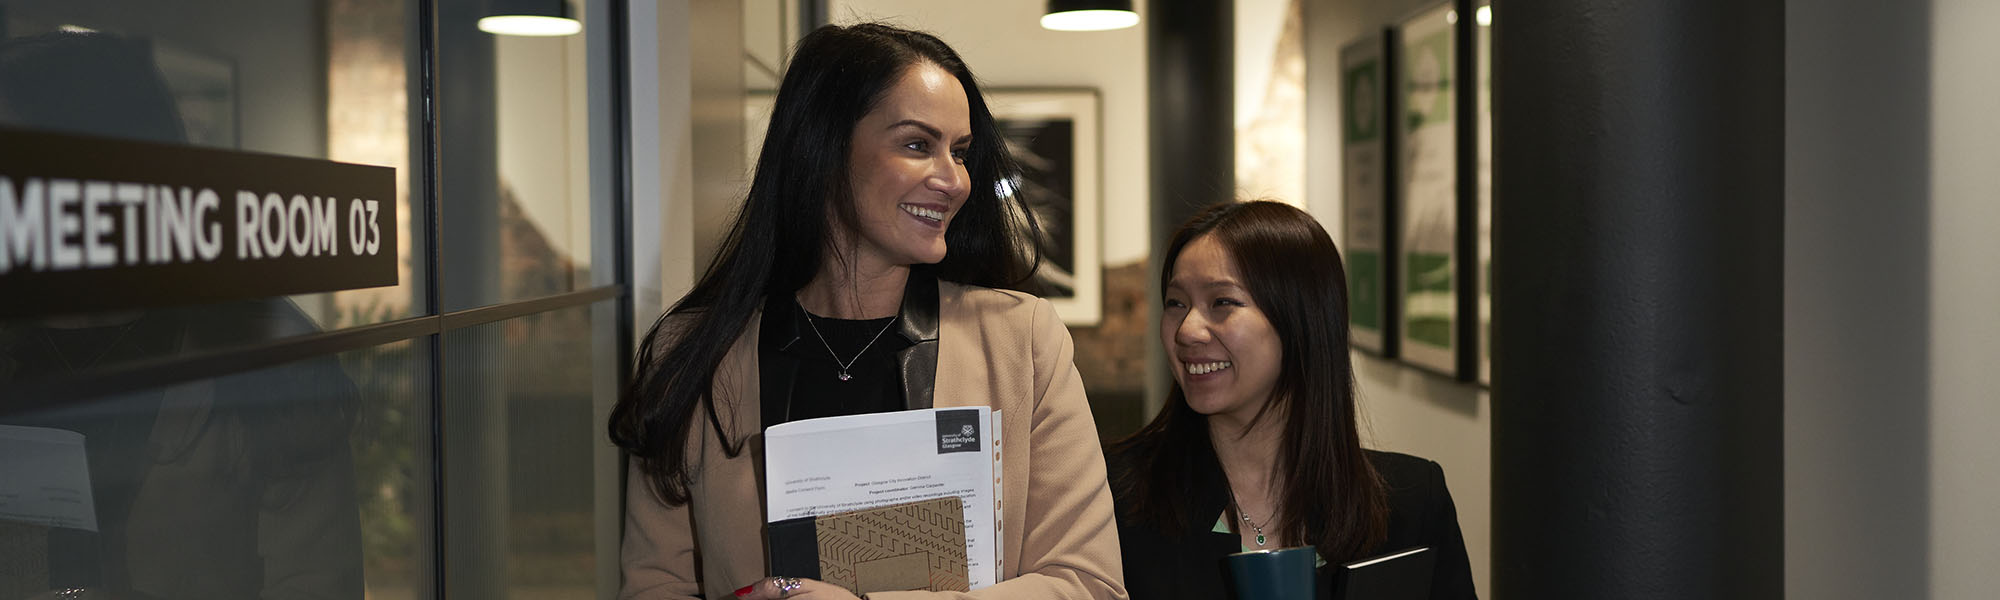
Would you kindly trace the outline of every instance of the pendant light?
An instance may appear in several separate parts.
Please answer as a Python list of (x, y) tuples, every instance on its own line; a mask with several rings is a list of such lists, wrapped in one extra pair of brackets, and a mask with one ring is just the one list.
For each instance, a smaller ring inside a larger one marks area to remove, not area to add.
[(483, 31), (498, 35), (545, 37), (574, 35), (582, 30), (582, 24), (574, 18), (567, 0), (488, 0), (489, 12), (478, 21), (478, 28)]
[(1041, 25), (1046, 29), (1061, 31), (1095, 31), (1121, 29), (1135, 25), (1140, 21), (1131, 0), (1048, 0), (1046, 13), (1041, 19)]

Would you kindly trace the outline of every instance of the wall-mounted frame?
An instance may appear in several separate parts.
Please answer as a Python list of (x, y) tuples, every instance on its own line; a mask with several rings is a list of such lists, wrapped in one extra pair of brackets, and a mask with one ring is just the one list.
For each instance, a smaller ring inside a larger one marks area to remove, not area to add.
[(1399, 247), (1395, 263), (1401, 282), (1395, 295), (1401, 314), (1398, 330), (1400, 357), (1411, 365), (1455, 377), (1463, 375), (1459, 265), (1462, 258), (1460, 227), (1461, 171), (1459, 113), (1459, 41), (1456, 35), (1457, 12), (1453, 3), (1441, 3), (1397, 23), (1392, 48), (1397, 56), (1394, 110), (1399, 146), (1396, 158)]
[(1474, 228), (1471, 234), (1477, 260), (1469, 264), (1471, 276), (1463, 279), (1472, 281), (1474, 305), (1467, 313), (1477, 317), (1467, 320), (1476, 353), (1475, 379), (1482, 384), (1491, 385), (1492, 278), (1493, 166), (1492, 147), (1492, 71), (1491, 48), (1493, 11), (1490, 0), (1472, 0), (1474, 17), (1467, 28), (1471, 29), (1470, 60), (1474, 66), (1473, 108), (1471, 112), (1475, 117), (1473, 137), (1474, 202), (1472, 209)]
[(1037, 272), (1046, 297), (1066, 324), (1073, 326), (1096, 326), (1102, 319), (1102, 255), (1100, 245), (1100, 99), (1095, 89), (1002, 89), (986, 91), (986, 100), (1015, 160), (1023, 167), (1023, 178), (1015, 188), (1026, 198), (1048, 238), (1043, 241), (1053, 250)]
[(1394, 257), (1391, 171), (1389, 167), (1391, 122), (1388, 117), (1390, 97), (1388, 35), (1374, 35), (1342, 48), (1340, 59), (1343, 218), (1341, 247), (1347, 277), (1350, 341), (1354, 348), (1392, 358), (1397, 347), (1395, 303), (1390, 291), (1395, 289), (1396, 270), (1388, 266)]

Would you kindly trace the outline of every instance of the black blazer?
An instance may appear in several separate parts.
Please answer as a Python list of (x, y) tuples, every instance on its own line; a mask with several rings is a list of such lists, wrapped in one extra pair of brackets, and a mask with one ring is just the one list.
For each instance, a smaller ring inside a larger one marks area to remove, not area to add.
[[(1224, 557), (1242, 549), (1237, 534), (1213, 533), (1214, 524), (1228, 503), (1227, 483), (1211, 451), (1194, 463), (1194, 513), (1179, 532), (1163, 532), (1152, 526), (1130, 522), (1125, 509), (1129, 504), (1120, 485), (1113, 485), (1114, 500), (1119, 509), (1117, 523), (1126, 582), (1132, 600), (1233, 598)], [(1389, 489), (1389, 520), (1386, 540), (1371, 555), (1417, 546), (1429, 546), (1437, 556), (1431, 592), (1432, 600), (1456, 600), (1476, 598), (1463, 539), (1441, 467), (1435, 462), (1409, 455), (1367, 450), (1367, 455)], [(1116, 452), (1106, 457), (1113, 482), (1131, 473), (1133, 463), (1128, 456)], [(1319, 570), (1318, 596), (1331, 599), (1333, 571), (1337, 563)]]

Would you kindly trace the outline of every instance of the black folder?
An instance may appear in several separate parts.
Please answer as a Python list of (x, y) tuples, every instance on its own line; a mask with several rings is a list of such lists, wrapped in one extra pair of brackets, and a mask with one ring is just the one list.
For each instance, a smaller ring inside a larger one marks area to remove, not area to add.
[(1333, 575), (1335, 589), (1333, 599), (1338, 600), (1425, 600), (1429, 598), (1436, 557), (1427, 547), (1414, 547), (1340, 565)]

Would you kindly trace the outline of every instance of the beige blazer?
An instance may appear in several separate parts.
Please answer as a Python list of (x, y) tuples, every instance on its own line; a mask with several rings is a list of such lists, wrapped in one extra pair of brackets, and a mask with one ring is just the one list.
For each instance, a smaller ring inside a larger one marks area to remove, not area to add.
[[(988, 405), (1003, 412), (1002, 532), (1004, 567), (1002, 583), (968, 593), (900, 592), (870, 594), (871, 600), (928, 598), (1087, 599), (1126, 599), (1112, 504), (1096, 430), (1073, 359), (1072, 339), (1047, 301), (1025, 294), (941, 282), (934, 407)], [(621, 556), (624, 578), (621, 599), (680, 599), (702, 594), (709, 600), (730, 600), (734, 590), (767, 576), (761, 477), (762, 451), (757, 339), (761, 319), (754, 317), (718, 367), (712, 392), (726, 431), (749, 438), (741, 456), (728, 458), (712, 426), (694, 427), (689, 436), (695, 471), (690, 503), (675, 508), (662, 505), (636, 470), (628, 472), (626, 518)], [(707, 414), (698, 410), (692, 423), (706, 423)]]

